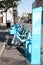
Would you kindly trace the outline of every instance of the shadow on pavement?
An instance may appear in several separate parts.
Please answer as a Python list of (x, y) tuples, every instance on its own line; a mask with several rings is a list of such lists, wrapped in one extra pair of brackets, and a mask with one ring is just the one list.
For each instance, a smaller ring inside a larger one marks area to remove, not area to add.
[(17, 47), (17, 49), (25, 58), (25, 50), (20, 47)]
[(7, 29), (6, 26), (1, 26), (0, 24), (0, 30), (6, 30)]
[(23, 61), (11, 58), (8, 58), (2, 57), (0, 63), (2, 65), (27, 65), (26, 62), (26, 60), (23, 60)]
[(22, 55), (26, 58), (27, 58), (28, 61), (31, 62), (31, 54), (28, 53), (26, 56), (25, 51), (26, 50), (20, 47), (17, 47), (17, 50), (22, 54), (21, 57)]
[(43, 51), (41, 51), (41, 54), (43, 54)]
[(0, 42), (5, 42), (8, 34), (8, 32), (2, 32), (4, 31), (0, 32)]
[(0, 42), (5, 42), (6, 40), (7, 34), (8, 36), (8, 31), (5, 30), (7, 30), (6, 26), (1, 26), (0, 24)]

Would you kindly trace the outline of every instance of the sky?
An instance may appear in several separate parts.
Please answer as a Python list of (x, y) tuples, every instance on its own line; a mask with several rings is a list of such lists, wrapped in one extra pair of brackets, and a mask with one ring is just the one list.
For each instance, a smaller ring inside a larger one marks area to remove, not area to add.
[(18, 12), (18, 16), (20, 16), (21, 17), (24, 12), (31, 13), (32, 11), (32, 3), (36, 0), (21, 0), (21, 1), (18, 6), (18, 10), (17, 8)]

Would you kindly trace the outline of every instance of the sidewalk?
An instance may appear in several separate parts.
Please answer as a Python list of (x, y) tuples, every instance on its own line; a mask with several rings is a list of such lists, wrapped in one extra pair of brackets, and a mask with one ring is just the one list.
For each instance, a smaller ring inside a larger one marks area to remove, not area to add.
[[(15, 49), (13, 46), (11, 49), (5, 49), (6, 40), (8, 36), (8, 31), (5, 26), (0, 26), (0, 57), (1, 57), (1, 59), (0, 59), (0, 65), (28, 65), (26, 64), (26, 60), (25, 58), (18, 49)], [(41, 52), (41, 65), (43, 65), (43, 51)], [(3, 50), (5, 49), (4, 53), (3, 53), (3, 55), (2, 55)], [(42, 38), (42, 42), (43, 42), (43, 38)], [(43, 48), (43, 45), (42, 45), (42, 48)], [(2, 58), (1, 55), (2, 55)], [(4, 27), (5, 27), (5, 28)], [(42, 30), (43, 31), (43, 30)], [(43, 35), (42, 35), (43, 36)], [(42, 49), (43, 50), (43, 49)]]
[[(8, 31), (5, 26), (5, 29), (4, 26), (0, 26), (0, 43), (1, 41), (0, 46), (0, 65), (27, 65), (26, 60), (25, 58), (17, 48), (15, 50), (15, 47), (13, 47), (10, 49), (5, 49), (5, 46), (8, 35)], [(4, 52), (3, 53), (3, 51), (4, 51)]]
[(7, 32), (6, 26), (2, 25), (0, 25), (0, 58), (5, 48), (6, 41), (8, 34), (8, 30)]
[(25, 57), (18, 51), (19, 50), (13, 47), (10, 49), (5, 49), (5, 50), (2, 56), (0, 63), (0, 65), (27, 65)]

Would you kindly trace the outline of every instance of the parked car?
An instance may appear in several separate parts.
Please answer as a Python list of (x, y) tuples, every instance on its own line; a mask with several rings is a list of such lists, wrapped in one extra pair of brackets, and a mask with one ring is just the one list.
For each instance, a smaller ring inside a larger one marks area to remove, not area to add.
[(29, 19), (25, 19), (24, 22), (26, 23), (30, 23), (31, 24), (32, 23), (32, 19), (31, 18)]
[(27, 21), (25, 18), (24, 23), (28, 23), (28, 19)]
[(30, 19), (32, 18), (28, 19), (28, 23), (32, 23), (32, 19)]

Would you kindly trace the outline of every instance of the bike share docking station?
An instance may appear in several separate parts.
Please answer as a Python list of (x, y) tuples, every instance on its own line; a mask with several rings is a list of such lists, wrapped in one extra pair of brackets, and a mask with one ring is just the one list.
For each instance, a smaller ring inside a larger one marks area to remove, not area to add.
[[(39, 8), (33, 8), (32, 11), (32, 35), (31, 44), (29, 48), (29, 44), (26, 40), (26, 49), (29, 49), (27, 50), (26, 51), (26, 56), (28, 60), (26, 61), (30, 61), (30, 63), (33, 65), (37, 65), (35, 64), (40, 65), (41, 64), (40, 55), (41, 42), (41, 29), (42, 17), (42, 7), (37, 7)], [(29, 65), (29, 63), (27, 62), (27, 65)], [(27, 55), (27, 53), (28, 53), (28, 54)]]
[[(26, 27), (24, 27), (25, 26), (19, 25), (19, 24), (15, 24), (9, 29), (9, 33), (14, 36), (13, 37), (11, 43), (16, 43), (14, 42), (15, 38), (20, 42), (23, 43), (23, 45), (25, 47), (25, 55), (28, 62), (30, 62), (30, 64), (36, 65), (36, 64), (41, 64), (41, 62), (40, 62), (40, 47), (41, 47), (41, 21), (42, 21), (42, 7), (34, 8), (32, 9), (32, 33), (30, 33)], [(27, 63), (27, 65), (30, 65)], [(18, 45), (18, 44), (17, 44)], [(25, 44), (25, 45), (24, 45)]]

